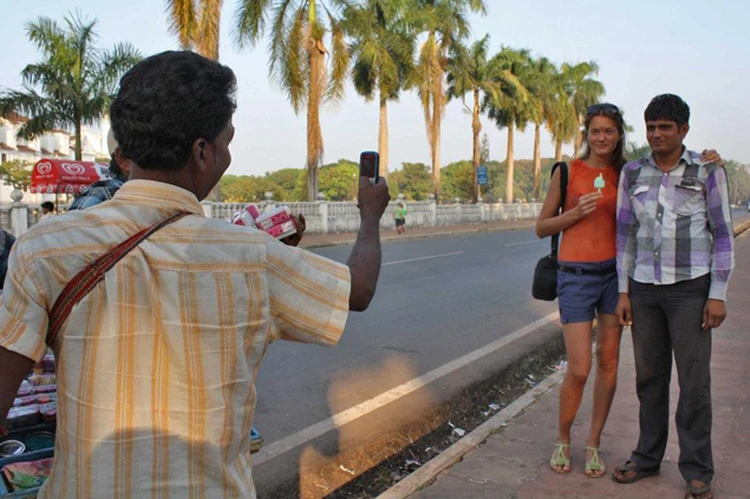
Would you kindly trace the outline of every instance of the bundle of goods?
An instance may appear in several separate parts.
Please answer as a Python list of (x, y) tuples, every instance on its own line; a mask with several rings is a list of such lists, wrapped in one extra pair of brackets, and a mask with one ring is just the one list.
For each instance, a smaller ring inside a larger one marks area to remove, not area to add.
[(228, 221), (234, 224), (257, 228), (264, 231), (276, 239), (283, 239), (292, 235), (296, 234), (297, 230), (289, 208), (285, 205), (268, 212), (261, 214), (257, 206), (250, 204), (234, 214)]
[(34, 492), (46, 479), (51, 466), (54, 446), (57, 406), (57, 392), (54, 355), (49, 353), (35, 365), (27, 378), (22, 381), (5, 424), (10, 433), (0, 441), (0, 499), (9, 493), (11, 497), (21, 497), (16, 494), (21, 493), (23, 497)]

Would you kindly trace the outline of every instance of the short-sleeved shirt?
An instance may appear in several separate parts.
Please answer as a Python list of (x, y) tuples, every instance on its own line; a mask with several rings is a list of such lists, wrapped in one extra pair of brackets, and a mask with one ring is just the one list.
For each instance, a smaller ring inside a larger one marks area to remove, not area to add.
[(84, 266), (131, 235), (181, 210), (192, 214), (160, 230), (122, 259), (74, 310), (52, 347), (57, 359), (58, 420), (54, 467), (39, 496), (43, 498), (76, 497), (255, 497), (248, 449), (256, 395), (254, 384), (260, 361), (272, 340), (283, 339), (326, 345), (336, 344), (342, 334), (348, 314), (350, 279), (348, 267), (300, 249), (288, 247), (259, 231), (206, 218), (194, 194), (165, 183), (136, 180), (124, 185), (109, 203), (59, 216), (54, 224), (38, 224), (20, 238), (10, 260), (8, 284), (0, 300), (0, 346), (38, 361), (46, 351), (47, 313), (65, 285)]
[(565, 206), (565, 212), (574, 209), (583, 195), (596, 192), (595, 181), (600, 174), (604, 180), (603, 197), (598, 201), (596, 210), (564, 231), (559, 249), (559, 260), (569, 262), (603, 262), (616, 258), (616, 217), (618, 174), (614, 167), (596, 168), (589, 166), (581, 159), (575, 159), (569, 163), (568, 185)]
[(394, 211), (394, 218), (398, 220), (401, 219), (405, 219), (407, 214), (407, 212), (406, 208), (397, 207)]

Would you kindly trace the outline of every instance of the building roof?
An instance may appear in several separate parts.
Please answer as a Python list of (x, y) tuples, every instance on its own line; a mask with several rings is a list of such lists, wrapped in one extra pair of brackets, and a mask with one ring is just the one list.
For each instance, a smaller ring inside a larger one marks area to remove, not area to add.
[(0, 141), (0, 150), (15, 150), (14, 148), (9, 146), (4, 143), (1, 143)]
[(12, 112), (2, 117), (11, 123), (16, 125), (25, 123), (29, 121), (29, 118), (15, 112)]

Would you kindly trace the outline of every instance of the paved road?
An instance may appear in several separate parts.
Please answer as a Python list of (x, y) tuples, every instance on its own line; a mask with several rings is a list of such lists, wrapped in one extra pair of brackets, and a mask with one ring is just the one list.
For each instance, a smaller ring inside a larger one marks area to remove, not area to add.
[[(258, 400), (255, 423), (265, 438), (267, 445), (328, 418), (333, 414), (358, 404), (479, 348), (555, 311), (557, 304), (534, 301), (529, 294), (534, 263), (549, 249), (549, 240), (539, 241), (531, 230), (501, 232), (439, 237), (421, 240), (387, 243), (383, 249), (383, 268), (376, 296), (368, 312), (351, 315), (344, 335), (338, 346), (330, 349), (283, 342), (272, 344), (261, 367), (258, 378)], [(346, 261), (351, 246), (341, 246), (314, 250), (337, 261)], [(735, 223), (750, 220), (746, 210), (736, 210)], [(264, 480), (261, 468), (255, 473), (261, 489)]]

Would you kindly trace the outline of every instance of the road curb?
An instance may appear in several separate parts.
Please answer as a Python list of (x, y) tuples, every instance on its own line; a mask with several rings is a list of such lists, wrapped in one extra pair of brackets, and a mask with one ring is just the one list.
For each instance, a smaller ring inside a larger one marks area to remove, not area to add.
[(750, 221), (749, 221), (735, 228), (734, 229), (734, 237), (737, 237), (746, 231), (750, 229)]
[(564, 369), (551, 375), (494, 416), (404, 479), (380, 495), (377, 499), (403, 499), (416, 492), (442, 472), (457, 462), (465, 455), (473, 450), (496, 431), (501, 428), (560, 382), (564, 376)]

